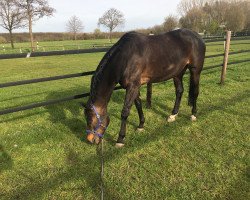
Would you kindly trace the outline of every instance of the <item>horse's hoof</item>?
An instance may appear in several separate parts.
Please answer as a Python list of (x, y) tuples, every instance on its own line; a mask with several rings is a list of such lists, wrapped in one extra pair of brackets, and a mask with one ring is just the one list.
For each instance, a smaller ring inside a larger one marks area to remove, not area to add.
[(139, 128), (138, 126), (137, 131), (140, 132), (144, 131), (144, 128)]
[(197, 120), (196, 116), (192, 115), (191, 116), (191, 121), (193, 122)]
[(176, 116), (179, 114), (174, 114), (176, 115), (170, 115), (167, 120), (169, 123), (174, 122), (176, 120)]
[(125, 146), (124, 145), (123, 143), (116, 143), (115, 147), (117, 148), (121, 148)]

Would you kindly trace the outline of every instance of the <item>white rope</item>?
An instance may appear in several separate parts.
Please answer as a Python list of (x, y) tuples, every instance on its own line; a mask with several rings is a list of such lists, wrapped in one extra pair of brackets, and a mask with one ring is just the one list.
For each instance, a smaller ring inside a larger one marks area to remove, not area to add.
[(104, 173), (104, 163), (103, 148), (104, 145), (102, 144), (104, 143), (102, 138), (101, 143), (101, 198), (99, 199), (103, 200), (104, 198), (104, 187), (103, 183)]

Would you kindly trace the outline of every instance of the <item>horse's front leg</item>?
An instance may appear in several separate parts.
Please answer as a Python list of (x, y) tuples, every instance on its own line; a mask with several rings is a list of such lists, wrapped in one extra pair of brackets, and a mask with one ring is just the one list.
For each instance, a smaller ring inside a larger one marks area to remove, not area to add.
[(117, 147), (121, 147), (124, 146), (124, 141), (126, 133), (126, 129), (127, 119), (129, 115), (131, 107), (132, 107), (133, 103), (138, 96), (139, 94), (139, 85), (130, 85), (126, 90), (126, 92), (124, 104), (121, 115), (121, 126), (118, 139), (116, 145)]

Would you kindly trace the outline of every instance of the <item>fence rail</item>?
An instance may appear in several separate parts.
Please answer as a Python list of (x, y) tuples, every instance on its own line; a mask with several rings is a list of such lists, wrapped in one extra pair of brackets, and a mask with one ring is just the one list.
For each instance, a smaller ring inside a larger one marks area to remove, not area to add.
[[(215, 38), (204, 38), (204, 40), (206, 43), (217, 42), (223, 41), (227, 40), (223, 37), (219, 37)], [(231, 36), (231, 41), (244, 40), (249, 40), (250, 38), (250, 36), (246, 36), (242, 37), (243, 36), (237, 37), (239, 36), (235, 37), (236, 36), (232, 37)]]
[(84, 49), (70, 50), (62, 51), (58, 51), (40, 52), (25, 53), (13, 54), (2, 54), (0, 55), (0, 59), (8, 59), (21, 58), (32, 57), (47, 56), (64, 55), (76, 54), (89, 53), (105, 52), (109, 50), (111, 48), (107, 47), (104, 47), (106, 48), (100, 48)]
[[(41, 51), (24, 53), (8, 54), (0, 54), (0, 59), (9, 59), (20, 58), (33, 57), (46, 56), (63, 55), (74, 54), (87, 53), (91, 53), (107, 51), (110, 47), (111, 46), (100, 44), (92, 44), (92, 47), (94, 48), (88, 49), (82, 49), (80, 48), (72, 50), (64, 50), (46, 51)], [(210, 38), (204, 38), (204, 41), (207, 43), (223, 41), (227, 40), (223, 37), (212, 37)], [(247, 36), (243, 37), (232, 37), (231, 39), (232, 41), (239, 40), (249, 40), (250, 38), (250, 36)], [(68, 45), (64, 45), (65, 47)]]
[[(39, 107), (51, 105), (67, 101), (78, 99), (82, 98), (87, 97), (91, 94), (89, 93), (82, 93), (84, 94), (80, 94), (72, 96), (66, 97), (59, 99), (55, 99), (42, 102), (35, 103), (28, 105), (11, 108), (9, 108), (4, 110), (0, 110), (0, 115), (2, 115), (17, 112), (22, 111)], [(119, 90), (123, 88), (120, 86), (118, 86), (113, 89), (115, 90)]]
[[(82, 93), (84, 94), (80, 94), (63, 98), (59, 99), (50, 100), (42, 102), (35, 103), (28, 105), (11, 108), (0, 110), (0, 115), (1, 115), (22, 111), (39, 107), (51, 105), (59, 103), (76, 99), (84, 98), (89, 96), (89, 93)], [(33, 83), (44, 82), (45, 80), (46, 79), (49, 81), (56, 80), (60, 80), (58, 79), (50, 79), (55, 77), (48, 77), (48, 78), (44, 78), (43, 81), (37, 81), (40, 79), (35, 79), (23, 81), (24, 83), (25, 84), (21, 84), (21, 80), (20, 82), (12, 82), (8, 83), (0, 84), (0, 88), (15, 86), (20, 85), (29, 84), (25, 82), (28, 82)], [(71, 77), (73, 78), (74, 77), (87, 76), (95, 73), (92, 71), (88, 73), (87, 72), (75, 74), (71, 74), (68, 76), (75, 75)], [(203, 71), (213, 69), (215, 68), (222, 67), (222, 64), (219, 64), (211, 66), (204, 68)], [(250, 59), (246, 60), (240, 61), (235, 61), (228, 63), (228, 65), (237, 64), (239, 63), (250, 62)], [(113, 90), (118, 90), (123, 88), (120, 85)], [(67, 76), (69, 75), (65, 75), (63, 76)]]
[(4, 83), (0, 84), (0, 88), (2, 88), (14, 86), (29, 84), (34, 83), (50, 81), (63, 79), (72, 78), (83, 76), (86, 76), (91, 75), (95, 72), (93, 71), (90, 71), (86, 72), (72, 74), (62, 75), (57, 76), (49, 77), (34, 79), (26, 80), (11, 82)]
[[(0, 83), (0, 88), (5, 88), (14, 86), (23, 85), (42, 82), (58, 80), (63, 79), (79, 77), (92, 75), (95, 71), (90, 71), (86, 72), (72, 74), (62, 75), (57, 76), (40, 78), (27, 80), (17, 81), (14, 82)], [(10, 108), (4, 110), (0, 110), (0, 115), (2, 115), (30, 109), (54, 104), (67, 101), (81, 98), (89, 96), (89, 93), (82, 93), (84, 94), (79, 94), (72, 96), (66, 97), (59, 99), (55, 99), (42, 102), (35, 103), (28, 105), (18, 107)], [(108, 50), (110, 48), (100, 48), (98, 49), (91, 49), (77, 50), (73, 50), (68, 51), (66, 52), (70, 52), (66, 54), (85, 53), (104, 52)], [(65, 52), (37, 52), (33, 54), (34, 58), (36, 56), (44, 55), (48, 56), (53, 55), (65, 55)], [(217, 64), (219, 65), (210, 66), (205, 68), (204, 70), (207, 70), (217, 68), (222, 66), (222, 64)], [(232, 52), (228, 55), (243, 53), (250, 52), (250, 50), (240, 50), (242, 51)], [(237, 64), (235, 63), (249, 62), (250, 60), (249, 58), (248, 60), (240, 61), (236, 61), (228, 63), (228, 65)], [(206, 56), (206, 58), (211, 58), (215, 57), (224, 56), (224, 53), (220, 54)], [(119, 86), (114, 89), (116, 90), (120, 89), (123, 87)], [(1, 60), (1, 55), (0, 58)]]
[[(2, 88), (14, 86), (23, 85), (27, 84), (43, 82), (57, 80), (63, 79), (72, 78), (83, 76), (93, 75), (94, 73), (94, 71), (87, 71), (89, 72), (84, 72), (71, 74), (61, 75), (49, 77), (40, 78), (27, 80), (17, 81), (14, 82), (0, 83), (0, 88)], [(250, 50), (242, 50), (240, 51), (232, 52), (228, 55), (238, 54), (241, 53), (245, 53), (250, 52)], [(211, 55), (204, 57), (207, 58), (212, 58), (217, 57), (224, 56), (223, 52), (222, 54)], [(218, 65), (221, 66), (221, 65), (222, 64)]]

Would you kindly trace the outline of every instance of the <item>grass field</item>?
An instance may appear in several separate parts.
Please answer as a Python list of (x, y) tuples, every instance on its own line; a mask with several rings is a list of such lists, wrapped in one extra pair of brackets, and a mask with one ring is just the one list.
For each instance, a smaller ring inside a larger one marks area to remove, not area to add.
[[(72, 41), (74, 40), (56, 41), (44, 41), (38, 42), (38, 46), (35, 42), (35, 47), (37, 47), (36, 51), (59, 51), (77, 49), (83, 49), (96, 47), (103, 46), (108, 46), (113, 45), (111, 44), (118, 40), (117, 39), (113, 39), (112, 43), (110, 43), (109, 39), (98, 39), (94, 40), (80, 40)], [(21, 53), (29, 52), (30, 50), (30, 43), (28, 42), (25, 42), (21, 43), (16, 43), (14, 49), (12, 49), (10, 44), (0, 44), (0, 54), (19, 53), (23, 52)]]
[[(120, 113), (123, 105), (124, 91), (115, 91), (108, 106), (111, 122), (105, 137), (104, 146), (105, 172), (104, 179), (105, 199), (109, 200), (168, 199), (220, 199), (243, 200), (250, 198), (249, 144), (250, 100), (249, 79), (250, 75), (249, 62), (229, 65), (224, 86), (218, 84), (220, 80), (220, 68), (206, 70), (210, 66), (222, 63), (222, 57), (206, 59), (204, 70), (201, 77), (200, 94), (198, 101), (198, 120), (192, 124), (190, 120), (190, 109), (187, 105), (188, 74), (185, 75), (185, 90), (179, 114), (176, 122), (169, 124), (165, 120), (171, 112), (175, 96), (172, 81), (153, 85), (152, 109), (145, 109), (146, 88), (142, 86), (141, 93), (146, 121), (144, 133), (135, 131), (138, 122), (138, 118), (135, 107), (132, 108), (127, 130), (126, 145), (122, 150), (114, 147), (120, 124)], [(79, 104), (83, 99), (11, 114), (0, 116), (0, 200), (25, 199), (75, 199), (94, 200), (100, 198), (100, 157), (98, 148), (88, 144), (84, 138), (85, 121), (82, 108)], [(0, 60), (0, 83), (21, 80), (94, 70), (104, 53), (59, 56), (9, 60)], [(90, 76), (1, 89), (0, 102), (1, 109), (77, 94), (89, 91)], [(223, 53), (223, 43), (218, 42), (207, 44), (207, 55)], [(232, 42), (230, 51), (237, 51), (249, 48), (250, 40)], [(229, 62), (250, 59), (249, 52), (230, 56)]]

